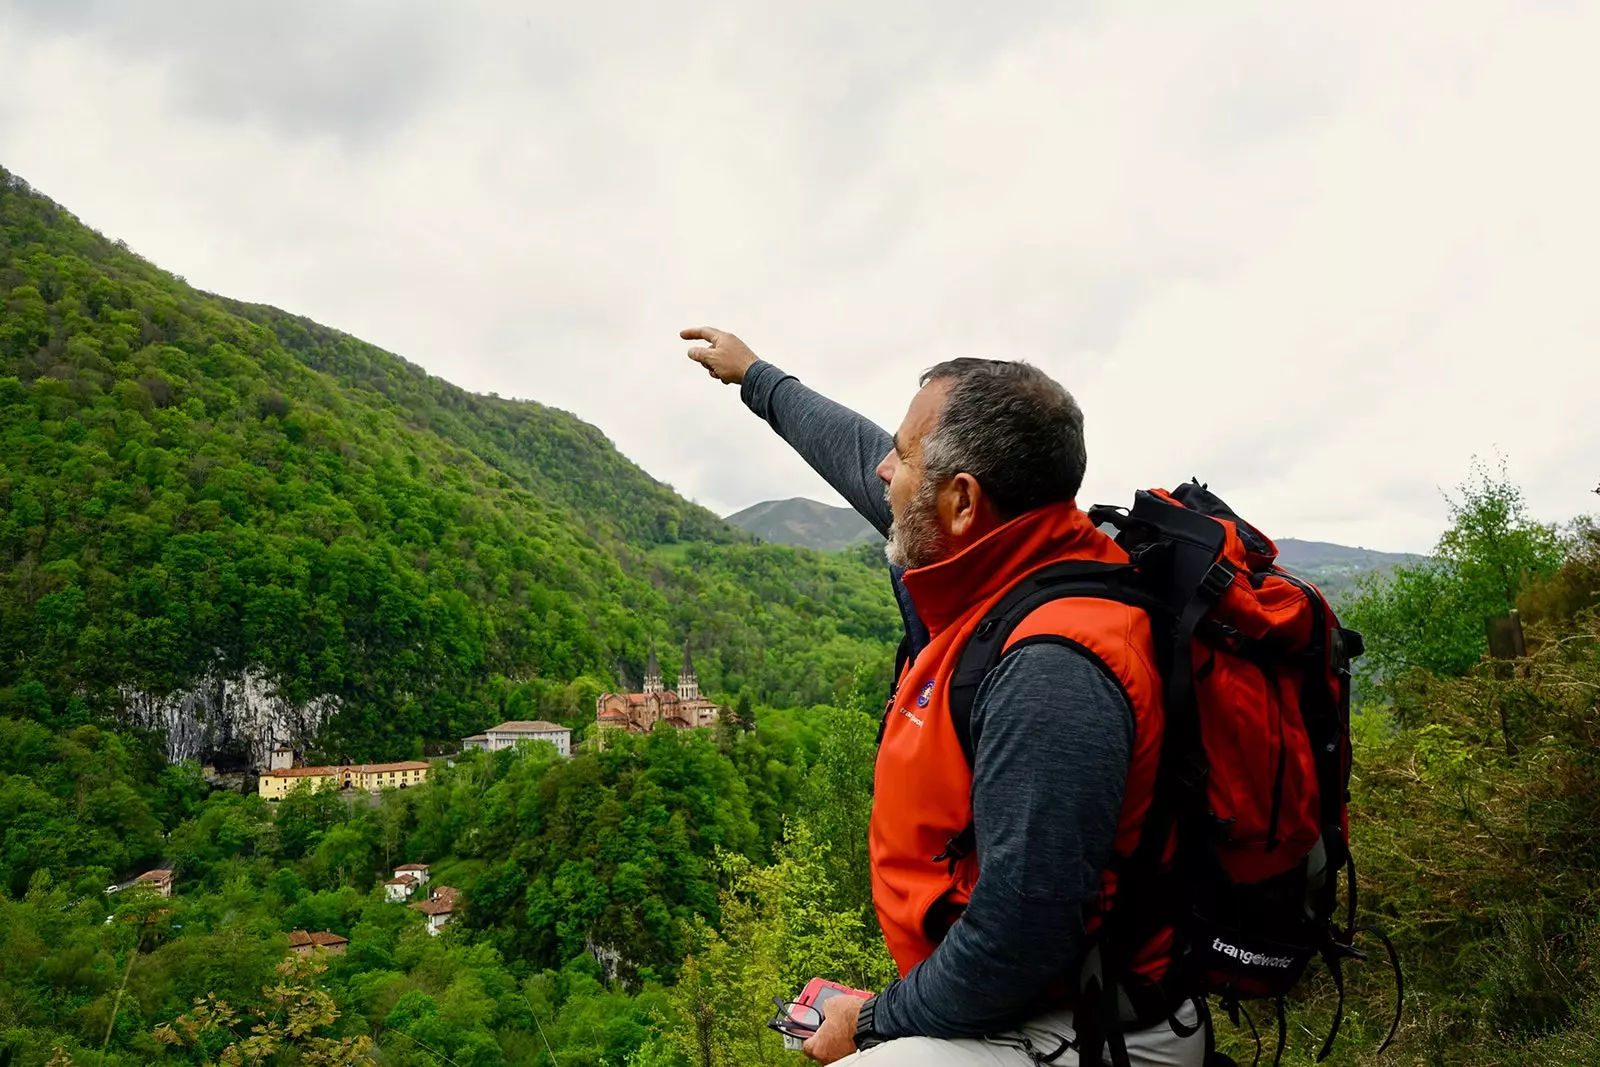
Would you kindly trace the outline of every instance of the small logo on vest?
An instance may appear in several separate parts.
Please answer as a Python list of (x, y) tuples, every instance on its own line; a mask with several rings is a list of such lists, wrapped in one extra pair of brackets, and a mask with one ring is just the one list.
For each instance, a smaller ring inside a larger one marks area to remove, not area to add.
[(1288, 969), (1295, 963), (1291, 957), (1273, 956), (1241, 949), (1216, 938), (1211, 946), (1214, 951), (1238, 960), (1241, 964), (1267, 967), (1277, 969)]
[(930, 680), (921, 690), (916, 702), (919, 708), (923, 708), (927, 707), (934, 689), (934, 682)]

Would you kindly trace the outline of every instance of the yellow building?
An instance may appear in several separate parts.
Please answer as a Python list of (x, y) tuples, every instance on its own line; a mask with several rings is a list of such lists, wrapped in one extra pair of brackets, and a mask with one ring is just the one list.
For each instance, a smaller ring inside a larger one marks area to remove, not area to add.
[(406, 761), (395, 763), (286, 768), (272, 770), (259, 776), (259, 795), (270, 800), (283, 799), (292, 789), (307, 787), (314, 789), (331, 783), (341, 790), (363, 789), (373, 793), (388, 788), (407, 788), (425, 781), (431, 765), (422, 761)]

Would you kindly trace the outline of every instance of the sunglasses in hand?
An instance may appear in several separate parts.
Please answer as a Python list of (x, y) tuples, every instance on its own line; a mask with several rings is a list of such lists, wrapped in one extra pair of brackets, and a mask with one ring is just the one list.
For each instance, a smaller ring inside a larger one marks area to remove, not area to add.
[(814, 1035), (822, 1022), (822, 1015), (816, 1006), (795, 1001), (786, 1002), (774, 996), (773, 1001), (777, 1008), (777, 1014), (767, 1023), (768, 1027), (788, 1037), (804, 1040)]

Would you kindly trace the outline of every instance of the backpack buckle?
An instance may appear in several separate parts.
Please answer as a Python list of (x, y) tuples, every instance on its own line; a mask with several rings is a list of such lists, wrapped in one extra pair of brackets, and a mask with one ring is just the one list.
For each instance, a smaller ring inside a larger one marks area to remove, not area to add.
[(1216, 599), (1231, 585), (1237, 573), (1236, 569), (1221, 558), (1212, 563), (1200, 584), (1200, 591), (1210, 599)]

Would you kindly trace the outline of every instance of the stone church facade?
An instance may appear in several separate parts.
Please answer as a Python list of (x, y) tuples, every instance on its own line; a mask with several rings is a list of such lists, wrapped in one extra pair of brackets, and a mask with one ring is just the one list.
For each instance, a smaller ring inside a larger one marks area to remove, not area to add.
[(652, 646), (641, 692), (603, 693), (596, 701), (596, 723), (602, 727), (626, 730), (631, 733), (646, 733), (663, 720), (676, 729), (691, 729), (716, 725), (723, 708), (701, 696), (686, 640), (683, 662), (675, 690), (666, 690), (662, 684), (658, 660)]

